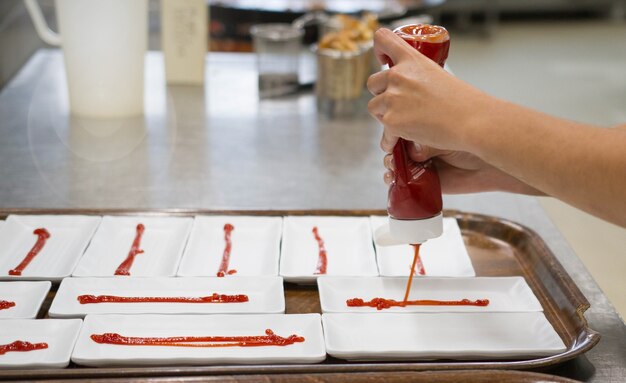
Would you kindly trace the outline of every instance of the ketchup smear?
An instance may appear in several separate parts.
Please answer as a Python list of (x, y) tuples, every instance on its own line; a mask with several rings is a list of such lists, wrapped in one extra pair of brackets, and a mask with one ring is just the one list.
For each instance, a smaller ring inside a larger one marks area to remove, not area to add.
[(204, 348), (213, 347), (248, 347), (271, 346), (287, 346), (295, 343), (304, 342), (305, 338), (294, 334), (287, 337), (282, 337), (277, 335), (270, 329), (266, 329), (264, 336), (209, 336), (203, 337), (199, 336), (181, 337), (128, 337), (115, 333), (92, 334), (91, 339), (97, 343), (104, 344), (122, 345), (131, 346), (156, 346), (179, 347), (200, 347)]
[[(392, 299), (378, 298), (374, 298), (369, 301), (366, 301), (361, 298), (352, 298), (347, 300), (346, 303), (348, 307), (375, 307), (379, 310), (395, 307), (418, 306), (486, 306), (490, 303), (488, 299), (478, 299), (474, 301), (467, 299), (463, 299), (455, 301), (429, 300), (408, 300), (412, 282), (415, 272), (416, 264), (421, 264), (419, 253), (420, 246), (418, 243), (417, 245), (413, 245), (415, 249), (413, 262), (410, 275), (407, 284), (404, 297), (402, 301), (397, 301)], [(422, 272), (424, 267), (420, 266)]]
[(17, 267), (13, 269), (8, 272), (9, 275), (18, 276), (22, 275), (22, 272), (39, 253), (42, 249), (51, 235), (45, 228), (39, 228), (34, 230), (33, 234), (39, 236), (36, 242), (28, 253), (22, 261)]
[(323, 240), (319, 234), (318, 228), (315, 226), (312, 230), (315, 239), (318, 243), (319, 253), (318, 259), (318, 263), (314, 274), (318, 275), (321, 274), (326, 274), (327, 270), (327, 254)]
[(144, 253), (144, 250), (140, 249), (141, 240), (146, 227), (140, 222), (136, 227), (136, 235), (126, 259), (119, 265), (115, 272), (115, 275), (130, 276), (130, 270), (133, 264), (135, 257), (139, 254)]
[(131, 297), (107, 295), (79, 295), (77, 298), (80, 304), (113, 303), (237, 303), (248, 302), (250, 298), (246, 295), (229, 295), (214, 293), (210, 296), (198, 297)]
[(0, 300), (0, 310), (8, 309), (15, 306), (16, 304), (15, 302), (11, 301)]
[(230, 275), (234, 274), (238, 271), (233, 269), (228, 270), (232, 245), (231, 235), (234, 228), (233, 224), (227, 223), (224, 225), (224, 234), (225, 246), (223, 254), (222, 259), (217, 275), (219, 277), (223, 277), (226, 275)]
[[(388, 201), (388, 213), (392, 218), (412, 220), (430, 218), (439, 214), (442, 210), (442, 202), (440, 180), (434, 164), (429, 160), (425, 162), (415, 162), (408, 157), (408, 148), (413, 144), (400, 138), (396, 144), (392, 152), (395, 166), (394, 179), (389, 188)], [(441, 66), (443, 66), (448, 56), (450, 41), (448, 32), (442, 27), (423, 24), (402, 26), (393, 31), (414, 48)], [(389, 65), (393, 66), (392, 61), (388, 59)]]
[(44, 349), (48, 348), (48, 343), (32, 343), (24, 341), (17, 340), (9, 344), (0, 345), (0, 355), (4, 355), (8, 352), (25, 352)]

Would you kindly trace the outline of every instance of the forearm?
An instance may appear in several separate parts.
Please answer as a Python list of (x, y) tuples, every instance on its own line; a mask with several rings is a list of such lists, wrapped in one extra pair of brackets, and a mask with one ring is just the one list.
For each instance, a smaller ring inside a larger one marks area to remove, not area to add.
[(485, 97), (483, 112), (469, 122), (466, 140), (468, 150), (474, 152), (484, 160), (525, 183), (541, 191), (606, 220), (626, 227), (626, 128), (605, 129), (563, 120), (502, 101)]

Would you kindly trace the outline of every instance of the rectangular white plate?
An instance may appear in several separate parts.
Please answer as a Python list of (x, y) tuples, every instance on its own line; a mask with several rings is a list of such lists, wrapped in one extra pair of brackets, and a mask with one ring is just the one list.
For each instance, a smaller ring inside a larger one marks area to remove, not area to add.
[(8, 309), (0, 310), (0, 319), (6, 319), (10, 318), (21, 319), (34, 319), (37, 315), (42, 304), (47, 294), (51, 287), (51, 281), (30, 282), (14, 281), (12, 282), (0, 282), (0, 300), (10, 301), (15, 302), (15, 306)]
[(314, 227), (318, 227), (319, 235), (323, 239), (327, 254), (327, 275), (342, 276), (377, 276), (378, 272), (369, 221), (367, 217), (328, 217), (306, 216), (301, 217), (289, 216), (284, 218), (280, 265), (280, 275), (284, 277), (286, 281), (300, 283), (314, 283), (318, 276), (315, 273), (319, 256), (318, 244), (312, 231)]
[(252, 276), (265, 275), (274, 276), (278, 275), (278, 267), (282, 226), (282, 217), (213, 216), (196, 216), (193, 226), (177, 275), (182, 276), (216, 276), (220, 266), (225, 246), (224, 231), (224, 225), (228, 223), (233, 225), (234, 229), (231, 233), (231, 241), (232, 245), (229, 263), (229, 269), (238, 271), (231, 276)]
[[(92, 237), (101, 220), (100, 216), (72, 216), (50, 215), (31, 216), (25, 215), (10, 215), (0, 233), (0, 279), (5, 280), (13, 279), (32, 280), (45, 280), (58, 281), (71, 274)], [(51, 235), (39, 253), (24, 270), (21, 276), (9, 276), (8, 271), (18, 266), (37, 241), (37, 236), (32, 233), (36, 228), (46, 228)]]
[[(199, 278), (188, 277), (180, 278), (161, 278), (67, 278), (63, 280), (49, 311), (49, 316), (62, 318), (73, 317), (83, 317), (88, 314), (192, 314), (283, 313), (285, 309), (283, 282), (281, 277), (256, 277), (222, 278), (213, 277)], [(209, 296), (214, 293), (231, 295), (240, 294), (248, 295), (249, 302), (235, 303), (115, 303), (80, 304), (76, 298), (80, 295), (111, 295), (135, 297), (192, 297)]]
[(105, 216), (92, 241), (80, 262), (74, 271), (73, 276), (88, 277), (113, 276), (118, 267), (127, 257), (136, 235), (136, 228), (139, 223), (143, 223), (146, 228), (139, 246), (145, 252), (137, 255), (130, 271), (130, 276), (139, 277), (174, 276), (176, 272), (194, 218), (169, 217), (165, 218), (153, 217), (119, 217)]
[[(452, 218), (443, 218), (443, 233), (440, 237), (426, 241), (420, 248), (420, 256), (427, 276), (433, 276), (442, 277), (446, 276), (455, 277), (466, 277), (475, 276), (475, 272), (468, 254), (456, 219)], [(378, 266), (381, 276), (409, 276), (415, 249), (411, 245), (381, 246), (376, 245), (376, 250)], [(388, 217), (378, 216), (370, 216), (371, 226), (373, 231), (387, 222)]]
[(6, 224), (4, 220), (0, 220), (0, 230), (2, 230), (2, 229), (5, 225)]
[(0, 356), (0, 368), (62, 368), (67, 366), (82, 323), (80, 319), (63, 320), (51, 319), (34, 320), (30, 319), (3, 319), (0, 323), (0, 345), (8, 344), (18, 340), (27, 341), (31, 343), (37, 343), (44, 342), (48, 344), (48, 348), (26, 352), (9, 352)]
[(350, 307), (346, 306), (346, 300), (357, 297), (367, 300), (378, 297), (402, 301), (404, 296), (408, 277), (374, 277), (368, 278), (346, 277), (321, 277), (317, 280), (322, 310), (325, 313), (339, 313), (343, 312), (364, 313), (384, 313), (393, 312), (400, 313), (423, 312), (518, 312), (543, 311), (542, 307), (523, 277), (484, 277), (462, 278), (437, 278), (433, 277), (417, 278), (413, 280), (409, 300), (425, 299), (438, 300), (489, 299), (489, 306), (418, 306), (396, 307), (380, 310), (373, 307)]
[(341, 359), (379, 361), (404, 360), (428, 360), (437, 359), (474, 360), (512, 358), (516, 359), (547, 356), (557, 354), (567, 350), (564, 344), (542, 312), (526, 312), (524, 313), (424, 313), (402, 314), (393, 313), (379, 314), (343, 314), (337, 313), (323, 314), (323, 322), (326, 345), (328, 354)]
[[(78, 364), (90, 366), (140, 365), (179, 365), (199, 364), (203, 365), (218, 364), (313, 363), (324, 361), (326, 355), (320, 318), (319, 314), (263, 314), (259, 315), (183, 315), (179, 316), (157, 315), (87, 315), (71, 360)], [(90, 339), (91, 334), (118, 333), (123, 336), (142, 337), (202, 336), (245, 336), (264, 335), (266, 329), (272, 329), (275, 334), (285, 337), (294, 334), (305, 337), (305, 342), (284, 346), (206, 348), (149, 346), (127, 346), (99, 344)]]

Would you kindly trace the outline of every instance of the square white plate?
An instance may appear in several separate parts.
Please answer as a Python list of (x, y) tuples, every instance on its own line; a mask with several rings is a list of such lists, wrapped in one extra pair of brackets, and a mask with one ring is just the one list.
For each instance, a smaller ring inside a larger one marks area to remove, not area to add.
[(220, 266), (225, 246), (224, 233), (224, 225), (230, 222), (234, 227), (231, 236), (232, 247), (229, 262), (229, 268), (238, 271), (231, 276), (252, 276), (265, 275), (274, 276), (278, 275), (278, 266), (280, 251), (280, 243), (282, 228), (282, 217), (213, 216), (197, 216), (194, 221), (193, 228), (177, 273), (180, 276), (216, 276)]
[[(88, 314), (191, 314), (284, 313), (285, 308), (283, 282), (281, 277), (199, 278), (186, 277), (182, 278), (65, 278), (61, 284), (49, 311), (51, 317), (65, 318), (70, 317), (83, 317)], [(250, 301), (239, 303), (116, 303), (81, 304), (76, 298), (80, 295), (109, 295), (135, 297), (194, 297), (209, 296), (214, 293), (231, 295), (246, 294)]]
[[(217, 364), (314, 363), (323, 361), (326, 355), (320, 318), (319, 314), (263, 314), (259, 315), (183, 315), (179, 316), (157, 315), (87, 315), (71, 360), (78, 364), (90, 366), (142, 365), (181, 365), (198, 364), (202, 365)], [(89, 337), (93, 334), (118, 333), (123, 336), (140, 337), (206, 336), (246, 336), (265, 335), (265, 329), (272, 329), (276, 335), (285, 337), (295, 334), (305, 337), (305, 342), (284, 346), (196, 348), (191, 347), (133, 346), (98, 344)]]
[(2, 230), (2, 229), (5, 225), (6, 224), (4, 220), (0, 220), (0, 230)]
[(329, 217), (305, 216), (301, 217), (289, 216), (284, 218), (280, 265), (280, 275), (284, 277), (286, 281), (300, 283), (314, 283), (319, 275), (315, 274), (319, 256), (319, 247), (312, 231), (314, 227), (318, 227), (318, 232), (324, 243), (327, 254), (327, 275), (342, 276), (377, 276), (378, 272), (372, 238), (372, 234), (368, 218), (364, 217)]
[[(10, 215), (0, 233), (0, 279), (5, 280), (21, 279), (26, 280), (45, 280), (58, 281), (71, 274), (92, 237), (101, 220), (100, 216), (72, 216), (50, 215), (33, 216), (23, 215)], [(39, 253), (24, 270), (21, 276), (9, 276), (8, 271), (19, 265), (35, 244), (38, 238), (33, 232), (36, 228), (46, 228), (51, 235)]]
[(34, 343), (46, 342), (49, 348), (25, 352), (9, 352), (0, 356), (0, 369), (7, 368), (62, 368), (67, 366), (82, 323), (80, 319), (61, 320), (55, 319), (43, 319), (39, 320), (25, 319), (3, 319), (0, 323), (0, 345), (8, 344), (18, 340)]
[(474, 360), (512, 358), (518, 359), (548, 356), (560, 353), (566, 350), (564, 343), (541, 311), (523, 313), (424, 313), (402, 314), (395, 313), (375, 314), (343, 314), (337, 313), (323, 314), (323, 322), (326, 345), (328, 354), (338, 358), (353, 360), (388, 361), (395, 360), (428, 360), (437, 359)]
[(34, 319), (37, 315), (41, 306), (47, 294), (51, 287), (51, 281), (30, 282), (15, 281), (11, 282), (0, 282), (0, 300), (11, 301), (16, 305), (8, 309), (0, 310), (0, 319), (6, 319), (10, 318), (21, 319)]
[(345, 277), (321, 277), (317, 280), (318, 285), (322, 312), (384, 313), (393, 312), (400, 313), (423, 312), (518, 312), (543, 311), (542, 307), (523, 277), (484, 277), (462, 278), (437, 278), (433, 277), (417, 278), (413, 280), (409, 300), (426, 299), (434, 300), (489, 299), (489, 304), (483, 307), (477, 306), (419, 306), (393, 307), (379, 311), (374, 307), (350, 307), (346, 306), (346, 300), (357, 297), (366, 300), (370, 300), (377, 297), (402, 301), (404, 296), (408, 277), (373, 277), (367, 278)]
[[(452, 218), (443, 218), (443, 233), (440, 237), (426, 241), (420, 248), (420, 256), (427, 276), (433, 276), (442, 277), (446, 276), (455, 277), (468, 277), (475, 276), (475, 272), (468, 254), (456, 219)], [(412, 245), (380, 246), (376, 245), (376, 250), (378, 266), (381, 276), (409, 276), (414, 253), (414, 249)], [(388, 217), (378, 216), (370, 216), (371, 226), (373, 231), (387, 222)]]
[(75, 270), (72, 276), (88, 277), (113, 276), (117, 268), (127, 257), (136, 235), (136, 227), (140, 222), (146, 227), (139, 247), (145, 252), (137, 255), (130, 271), (130, 276), (139, 277), (174, 276), (176, 272), (194, 218), (181, 217), (169, 217), (165, 218), (155, 217), (120, 217), (104, 216), (102, 221), (90, 244)]

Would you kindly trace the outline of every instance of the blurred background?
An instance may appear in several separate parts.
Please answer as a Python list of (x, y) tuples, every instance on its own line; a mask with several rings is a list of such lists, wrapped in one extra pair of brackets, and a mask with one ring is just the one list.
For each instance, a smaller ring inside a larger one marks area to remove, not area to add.
[[(604, 126), (626, 124), (626, 0), (330, 0), (208, 0), (210, 19), (207, 30), (210, 51), (249, 52), (253, 49), (249, 31), (252, 24), (268, 22), (290, 22), (308, 12), (321, 9), (344, 13), (350, 13), (368, 10), (379, 13), (383, 22), (426, 14), (449, 29), (453, 38), (449, 66), (457, 76), (495, 96), (558, 116)], [(626, 230), (601, 221), (550, 198), (542, 198), (541, 202), (550, 216), (623, 316), (626, 312), (626, 281), (623, 276), (626, 266)], [(38, 49), (47, 47), (37, 35), (22, 0), (1, 0), (0, 5), (0, 89), (6, 84)], [(149, 1), (149, 50), (161, 49), (159, 1)], [(52, 28), (57, 29), (53, 0), (40, 0), (44, 14)], [(306, 28), (305, 41), (314, 42), (318, 37), (315, 29)]]

